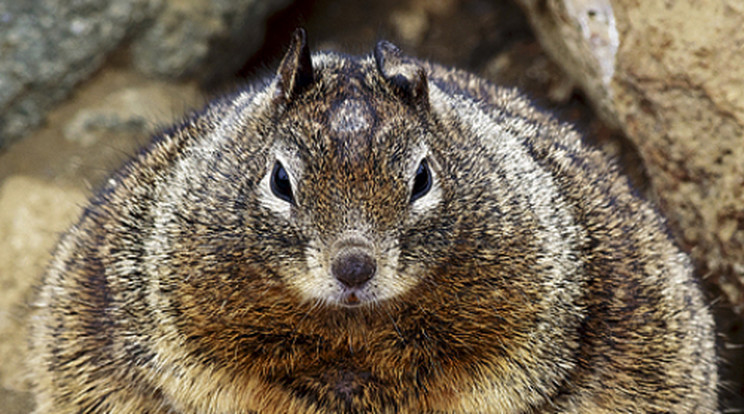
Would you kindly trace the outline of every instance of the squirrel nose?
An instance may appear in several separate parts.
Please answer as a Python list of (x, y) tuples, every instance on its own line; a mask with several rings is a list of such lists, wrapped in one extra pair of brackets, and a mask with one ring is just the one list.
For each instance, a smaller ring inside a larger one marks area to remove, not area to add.
[(350, 288), (359, 287), (372, 278), (376, 271), (376, 264), (375, 259), (365, 252), (355, 251), (343, 252), (334, 259), (331, 266), (331, 270), (334, 276), (345, 285)]

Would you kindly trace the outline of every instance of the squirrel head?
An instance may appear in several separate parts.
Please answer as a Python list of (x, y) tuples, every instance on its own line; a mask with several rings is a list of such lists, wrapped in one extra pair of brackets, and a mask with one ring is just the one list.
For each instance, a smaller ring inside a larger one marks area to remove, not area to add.
[[(516, 144), (518, 131), (532, 131), (526, 126), (511, 130), (518, 117), (495, 121), (478, 101), (442, 78), (429, 78), (427, 63), (405, 56), (392, 44), (380, 41), (371, 57), (357, 58), (326, 52), (310, 55), (303, 30), (297, 32), (272, 81), (246, 90), (208, 108), (204, 117), (213, 125), (210, 134), (191, 150), (177, 191), (165, 203), (176, 207), (159, 220), (172, 246), (158, 253), (177, 262), (166, 285), (174, 285), (190, 303), (187, 312), (197, 330), (209, 329), (209, 335), (227, 336), (225, 327), (250, 322), (252, 331), (284, 332), (282, 338), (306, 325), (307, 332), (341, 332), (364, 343), (363, 332), (376, 331), (397, 335), (386, 326), (373, 327), (380, 315), (417, 315), (410, 326), (426, 325), (435, 308), (437, 317), (452, 319), (463, 333), (476, 330), (489, 318), (501, 318), (490, 326), (508, 327), (530, 322), (531, 304), (565, 297), (544, 295), (549, 286), (534, 283), (535, 278), (570, 275), (562, 241), (552, 242), (557, 226), (573, 232), (570, 221), (557, 203), (549, 174), (541, 173)], [(463, 309), (460, 304), (493, 301), (504, 312), (495, 314), (491, 306)], [(515, 94), (504, 99), (524, 104)], [(513, 316), (513, 323), (502, 322), (505, 314)]]
[[(441, 156), (432, 151), (429, 143), (435, 123), (431, 116), (426, 75), (423, 68), (407, 58), (392, 44), (381, 41), (367, 60), (331, 59), (320, 55), (315, 63), (306, 42), (304, 31), (298, 30), (272, 84), (274, 128), (270, 135), (265, 168), (258, 190), (258, 206), (276, 225), (275, 229), (296, 250), (285, 264), (278, 264), (277, 273), (284, 275), (286, 283), (305, 300), (350, 307), (376, 303), (402, 295), (419, 282), (420, 265), (430, 253), (410, 241), (430, 232), (425, 229), (442, 218), (447, 188), (439, 177), (442, 172)], [(303, 235), (292, 241), (290, 234)], [(297, 257), (305, 264), (297, 267)]]

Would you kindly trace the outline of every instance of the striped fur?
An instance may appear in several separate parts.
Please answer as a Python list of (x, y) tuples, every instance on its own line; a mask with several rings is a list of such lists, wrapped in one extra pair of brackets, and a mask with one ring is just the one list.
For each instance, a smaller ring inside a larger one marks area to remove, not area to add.
[[(626, 181), (602, 154), (583, 145), (576, 132), (534, 108), (525, 98), (466, 73), (407, 57), (383, 42), (372, 57), (359, 58), (327, 53), (308, 54), (303, 34), (299, 32), (275, 77), (214, 101), (166, 131), (122, 169), (90, 203), (79, 223), (62, 238), (39, 293), (32, 340), (39, 413), (80, 413), (491, 412), (496, 413), (717, 412), (717, 382), (712, 321), (685, 256), (670, 242), (661, 219), (647, 203), (634, 196)], [(339, 244), (352, 242), (370, 251), (378, 268), (373, 278), (351, 297), (329, 268)], [(289, 175), (295, 204), (276, 198), (270, 187), (270, 174), (278, 159)], [(426, 195), (412, 202), (410, 193), (421, 160), (428, 160), (433, 183)]]

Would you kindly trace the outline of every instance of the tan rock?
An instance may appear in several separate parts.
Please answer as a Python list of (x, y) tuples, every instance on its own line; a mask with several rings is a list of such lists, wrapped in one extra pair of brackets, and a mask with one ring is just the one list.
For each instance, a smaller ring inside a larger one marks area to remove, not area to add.
[(519, 0), (545, 48), (584, 89), (608, 122), (621, 128), (637, 147), (645, 163), (656, 197), (679, 241), (695, 260), (701, 275), (709, 276), (720, 288), (739, 314), (744, 316), (744, 30), (744, 4), (738, 0), (707, 2), (684, 0), (672, 2), (646, 2), (638, 0), (569, 0), (547, 2), (532, 0)]
[(60, 187), (32, 177), (19, 175), (6, 178), (0, 188), (0, 362), (0, 387), (14, 392), (25, 391), (28, 385), (24, 370), (24, 360), (27, 343), (28, 310), (33, 294), (33, 286), (38, 282), (60, 233), (70, 226), (79, 214), (86, 197), (81, 190)]
[(115, 133), (126, 133), (147, 136), (161, 120), (174, 118), (182, 113), (189, 103), (198, 101), (197, 90), (191, 85), (186, 85), (170, 83), (164, 81), (146, 80), (142, 86), (128, 87), (113, 90), (100, 101), (80, 109), (64, 127), (63, 134), (67, 140), (78, 143), (84, 147), (88, 147), (110, 134)]

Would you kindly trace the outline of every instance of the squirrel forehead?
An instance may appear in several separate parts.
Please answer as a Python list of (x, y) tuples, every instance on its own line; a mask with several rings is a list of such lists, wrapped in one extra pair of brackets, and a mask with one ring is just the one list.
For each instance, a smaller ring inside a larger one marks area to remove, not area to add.
[(320, 70), (322, 79), (315, 88), (307, 93), (300, 105), (296, 105), (287, 115), (286, 119), (294, 128), (295, 138), (309, 146), (321, 149), (324, 155), (336, 155), (345, 160), (364, 160), (383, 149), (392, 146), (403, 148), (408, 147), (410, 143), (405, 142), (406, 137), (411, 135), (405, 132), (415, 125), (411, 116), (416, 116), (411, 109), (377, 84), (363, 65), (354, 62), (350, 65), (347, 61), (342, 71), (337, 68)]
[(374, 108), (365, 100), (354, 97), (343, 98), (332, 103), (326, 115), (329, 132), (341, 136), (368, 135), (375, 124), (376, 112)]

